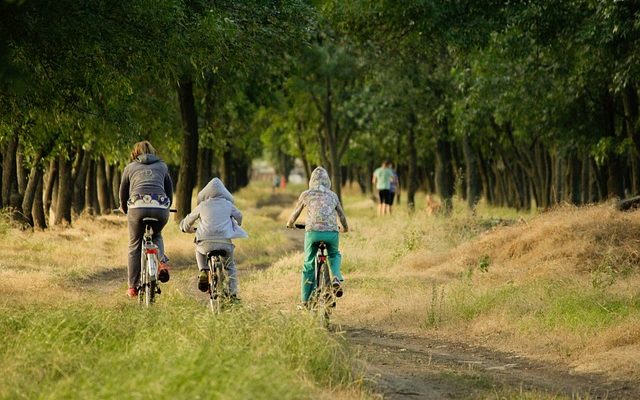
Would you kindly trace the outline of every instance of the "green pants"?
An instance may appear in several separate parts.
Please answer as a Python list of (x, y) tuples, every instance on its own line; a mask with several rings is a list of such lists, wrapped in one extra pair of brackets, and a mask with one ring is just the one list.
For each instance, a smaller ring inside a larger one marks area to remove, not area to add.
[(302, 273), (301, 292), (301, 298), (303, 302), (307, 302), (314, 288), (314, 262), (320, 241), (326, 242), (329, 265), (332, 277), (336, 277), (342, 282), (343, 277), (340, 271), (341, 261), (341, 255), (339, 251), (339, 233), (336, 231), (307, 231), (305, 234), (305, 240), (304, 244), (305, 250), (305, 255)]

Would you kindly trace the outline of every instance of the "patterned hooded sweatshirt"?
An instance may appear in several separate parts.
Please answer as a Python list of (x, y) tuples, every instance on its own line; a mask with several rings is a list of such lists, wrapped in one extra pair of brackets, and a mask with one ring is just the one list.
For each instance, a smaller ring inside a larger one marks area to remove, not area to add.
[(337, 220), (339, 216), (341, 224), (344, 228), (348, 229), (347, 220), (339, 200), (335, 192), (331, 191), (331, 182), (326, 170), (321, 167), (317, 167), (312, 173), (309, 182), (309, 190), (304, 191), (300, 196), (295, 209), (289, 220), (289, 225), (292, 225), (299, 216), (303, 208), (307, 206), (306, 231), (338, 231)]
[(244, 238), (248, 237), (247, 233), (238, 225), (242, 225), (242, 214), (233, 203), (233, 197), (223, 184), (219, 178), (213, 178), (199, 193), (197, 198), (198, 204), (196, 208), (180, 222), (180, 228), (185, 232), (194, 232), (194, 223), (199, 219), (200, 221), (196, 233), (196, 242), (211, 241), (229, 241), (236, 238)]

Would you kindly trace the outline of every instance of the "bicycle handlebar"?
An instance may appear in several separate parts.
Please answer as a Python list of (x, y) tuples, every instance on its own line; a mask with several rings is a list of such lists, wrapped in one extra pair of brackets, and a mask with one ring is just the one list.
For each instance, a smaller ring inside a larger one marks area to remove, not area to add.
[[(306, 228), (306, 224), (304, 223), (296, 223), (290, 228), (293, 229), (304, 229)], [(338, 231), (342, 233), (344, 233), (344, 228), (341, 226), (340, 226)]]
[[(113, 209), (110, 211), (114, 214), (124, 214), (124, 212), (119, 208), (115, 209)], [(177, 209), (169, 209), (169, 212), (172, 213), (176, 213), (177, 211)]]

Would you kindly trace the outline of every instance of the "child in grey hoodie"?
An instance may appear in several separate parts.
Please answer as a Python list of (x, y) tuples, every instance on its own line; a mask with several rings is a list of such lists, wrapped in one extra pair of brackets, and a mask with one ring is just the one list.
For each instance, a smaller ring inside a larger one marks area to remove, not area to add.
[[(214, 178), (198, 193), (196, 208), (180, 222), (180, 227), (183, 232), (191, 233), (196, 232), (195, 240), (196, 246), (196, 259), (199, 270), (198, 287), (201, 291), (206, 292), (208, 288), (208, 281), (207, 272), (209, 268), (207, 264), (206, 253), (215, 250), (224, 250), (228, 254), (224, 261), (228, 269), (230, 295), (236, 298), (238, 289), (236, 264), (233, 255), (234, 247), (231, 239), (248, 237), (247, 233), (240, 227), (242, 223), (242, 213), (235, 207), (233, 197), (219, 178)], [(194, 225), (199, 220), (197, 231)]]

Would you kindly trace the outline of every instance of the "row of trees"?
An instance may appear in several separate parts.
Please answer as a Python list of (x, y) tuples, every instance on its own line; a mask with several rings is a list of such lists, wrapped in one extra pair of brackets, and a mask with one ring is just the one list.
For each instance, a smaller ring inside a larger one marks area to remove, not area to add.
[(250, 128), (253, 113), (259, 104), (268, 104), (274, 87), (279, 87), (286, 72), (287, 58), (307, 43), (314, 16), (312, 8), (301, 1), (242, 1), (172, 0), (157, 2), (138, 0), (124, 2), (63, 0), (56, 2), (35, 0), (20, 2), (0, 0), (0, 145), (2, 149), (1, 207), (10, 207), (16, 217), (38, 227), (71, 222), (72, 212), (107, 213), (116, 203), (114, 190), (132, 144), (143, 139), (151, 140), (170, 166), (176, 183), (176, 204), (179, 218), (189, 213), (193, 189), (208, 181), (214, 173), (220, 174), (231, 189), (246, 184), (251, 159), (260, 153), (260, 141)]
[(177, 183), (178, 218), (189, 212), (192, 192), (217, 173), (232, 190), (247, 184), (251, 160), (265, 151), (285, 175), (294, 157), (301, 158), (308, 173), (315, 164), (328, 168), (338, 194), (348, 180), (369, 192), (371, 171), (386, 157), (395, 160), (412, 206), (419, 188), (438, 193), (448, 208), (456, 190), (473, 207), (482, 196), (491, 204), (527, 209), (566, 201), (579, 204), (638, 193), (640, 182), (640, 108), (638, 99), (640, 7), (634, 2), (611, 0), (531, 1), (527, 2), (454, 0), (412, 1), (287, 1), (135, 0), (117, 3), (101, 0), (48, 2), (43, 0), (20, 2), (0, 0), (0, 145), (2, 149), (1, 207), (10, 207), (29, 224), (69, 223), (74, 212), (105, 212), (115, 205), (114, 192), (131, 144), (142, 139), (152, 140), (168, 163)]
[(418, 187), (437, 192), (449, 208), (455, 190), (473, 207), (482, 196), (491, 204), (526, 209), (535, 206), (545, 208), (560, 201), (580, 204), (638, 193), (640, 137), (638, 90), (640, 51), (640, 7), (636, 2), (593, 0), (512, 2), (508, 1), (447, 1), (375, 2), (361, 0), (348, 2), (330, 1), (321, 5), (322, 22), (315, 43), (303, 53), (298, 69), (284, 90), (287, 103), (280, 107), (265, 138), (276, 150), (329, 166), (334, 180), (340, 182), (343, 168), (366, 190), (370, 172), (384, 157), (396, 160), (407, 187), (409, 203), (413, 203)]

